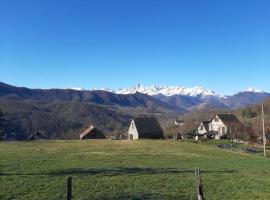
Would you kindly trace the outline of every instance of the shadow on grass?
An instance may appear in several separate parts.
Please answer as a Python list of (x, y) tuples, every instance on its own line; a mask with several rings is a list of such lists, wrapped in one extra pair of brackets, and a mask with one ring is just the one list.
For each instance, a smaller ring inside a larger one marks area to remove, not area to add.
[(157, 194), (147, 193), (137, 193), (133, 194), (122, 194), (120, 195), (116, 198), (114, 199), (123, 200), (150, 200), (154, 199), (156, 200), (161, 199), (165, 199), (165, 197)]
[(111, 197), (106, 196), (102, 197), (97, 197), (95, 198), (91, 197), (87, 197), (87, 199), (91, 199), (96, 200), (101, 199), (120, 200), (159, 200), (174, 199), (181, 200), (194, 199), (196, 198), (196, 194), (192, 195), (179, 192), (180, 193), (174, 194), (172, 195), (174, 196), (169, 196), (165, 194), (161, 194), (161, 192), (148, 193), (142, 192), (136, 192), (132, 193), (124, 193)]
[[(133, 175), (154, 174), (177, 174), (190, 173), (194, 173), (194, 170), (189, 169), (167, 168), (153, 168), (133, 167), (122, 167), (118, 168), (75, 168), (59, 170), (52, 171), (48, 172), (34, 173), (23, 173), (25, 174), (15, 173), (14, 174), (2, 173), (0, 171), (0, 176), (20, 176), (51, 175), (57, 176), (68, 175), (106, 175), (110, 176), (115, 175), (130, 175), (135, 174)], [(239, 172), (236, 170), (200, 170), (201, 173), (234, 173)]]
[[(91, 196), (86, 198), (95, 200), (102, 199), (119, 200), (159, 200), (172, 199), (172, 197), (168, 198), (169, 197), (164, 194), (159, 193), (161, 192), (148, 193), (150, 192), (144, 193), (146, 192), (136, 192), (132, 193), (120, 193), (119, 195), (113, 196), (108, 197), (108, 196), (97, 197), (93, 197)], [(183, 200), (190, 199), (190, 196), (183, 194), (175, 194), (173, 198), (174, 199)]]

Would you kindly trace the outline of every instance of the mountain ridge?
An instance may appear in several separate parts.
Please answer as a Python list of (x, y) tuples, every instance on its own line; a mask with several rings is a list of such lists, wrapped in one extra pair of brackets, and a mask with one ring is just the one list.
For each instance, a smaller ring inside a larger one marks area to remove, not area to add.
[(75, 139), (84, 128), (92, 124), (101, 129), (108, 136), (114, 132), (116, 133), (127, 128), (132, 117), (144, 115), (158, 117), (165, 127), (167, 122), (172, 121), (178, 116), (191, 111), (203, 110), (207, 108), (213, 109), (218, 108), (230, 110), (247, 105), (253, 105), (264, 100), (268, 97), (270, 97), (270, 93), (246, 92), (240, 92), (235, 95), (228, 97), (220, 97), (216, 95), (197, 96), (179, 95), (166, 96), (161, 94), (152, 96), (137, 92), (134, 94), (117, 94), (102, 90), (95, 90), (91, 91), (87, 90), (82, 91), (69, 89), (31, 89), (24, 87), (17, 87), (0, 82), (0, 108), (8, 119), (7, 131), (11, 132), (15, 132), (25, 135), (38, 131), (45, 134), (49, 138), (57, 138), (64, 139), (69, 138)]
[[(151, 96), (162, 95), (169, 96), (180, 95), (198, 97), (198, 96), (202, 97), (207, 96), (216, 96), (221, 97), (232, 96), (238, 93), (244, 92), (265, 93), (269, 93), (254, 87), (250, 87), (245, 90), (243, 90), (231, 95), (224, 95), (218, 94), (214, 91), (209, 89), (207, 89), (201, 86), (190, 87), (176, 86), (164, 86), (156, 85), (146, 86), (139, 84), (135, 85), (137, 86), (126, 88), (121, 88), (116, 90), (108, 89), (99, 89), (119, 94), (133, 94), (137, 92), (147, 94)], [(94, 90), (99, 90), (97, 89), (91, 89)]]
[(266, 98), (270, 97), (270, 93), (265, 92), (262, 90), (252, 87), (251, 87), (246, 90), (240, 91), (235, 94), (223, 96), (216, 93), (212, 90), (206, 89), (200, 86), (188, 88), (189, 87), (169, 86), (157, 86), (153, 85), (148, 87), (138, 84), (137, 86), (129, 88), (116, 90), (111, 92), (118, 94), (132, 94), (138, 92), (146, 94), (152, 96), (169, 104), (173, 106), (178, 108), (180, 107), (190, 111), (198, 109), (212, 108), (229, 109), (235, 109), (255, 104), (266, 99)]
[[(48, 102), (57, 101), (61, 101), (84, 102), (88, 102), (103, 105), (125, 107), (140, 108), (144, 108), (156, 110), (160, 110), (164, 109), (166, 110), (175, 111), (175, 108), (168, 104), (154, 97), (141, 93), (130, 94), (126, 95), (122, 94), (117, 94), (110, 92), (102, 90), (87, 90), (81, 91), (69, 89), (31, 89), (24, 87), (18, 87), (3, 83), (0, 82), (0, 98), (7, 100), (29, 100), (50, 101)], [(178, 109), (179, 112), (185, 112), (185, 109), (179, 108)]]
[(161, 110), (163, 109), (170, 110), (174, 110), (180, 112), (193, 111), (191, 110), (210, 108), (235, 109), (255, 104), (266, 99), (266, 98), (270, 97), (270, 93), (254, 88), (253, 87), (230, 96), (224, 96), (216, 94), (214, 91), (206, 89), (202, 87), (195, 87), (191, 88), (175, 86), (152, 86), (148, 87), (138, 84), (137, 86), (130, 88), (116, 90), (102, 89), (82, 90), (77, 88), (73, 89), (31, 89), (24, 87), (18, 87), (6, 84), (7, 83), (0, 83), (0, 98), (10, 100), (21, 100), (26, 99), (52, 101), (66, 101), (89, 102), (98, 104), (111, 106), (130, 107), (134, 108), (139, 107)]

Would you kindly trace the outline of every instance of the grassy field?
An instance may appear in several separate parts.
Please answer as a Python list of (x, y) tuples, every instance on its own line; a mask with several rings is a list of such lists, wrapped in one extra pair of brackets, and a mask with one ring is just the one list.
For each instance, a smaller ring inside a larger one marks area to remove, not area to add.
[(98, 141), (47, 141), (25, 142), (0, 142), (0, 199), (51, 199), (65, 199), (65, 185), (67, 177), (73, 176), (73, 199), (196, 199), (195, 180), (194, 172), (188, 172), (197, 166), (206, 171), (201, 174), (204, 186), (205, 198), (213, 200), (230, 199), (246, 200), (263, 199), (270, 199), (270, 158), (264, 158), (259, 154), (250, 154), (235, 152), (217, 148), (215, 144), (209, 143), (196, 144), (191, 142), (150, 140), (138, 141), (114, 141), (102, 140)]

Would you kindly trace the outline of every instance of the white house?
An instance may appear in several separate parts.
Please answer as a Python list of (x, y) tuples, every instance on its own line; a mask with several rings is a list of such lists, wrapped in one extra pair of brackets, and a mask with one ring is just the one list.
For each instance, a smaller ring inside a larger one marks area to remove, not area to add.
[(175, 126), (183, 126), (184, 125), (184, 121), (182, 120), (175, 120)]
[(132, 119), (128, 132), (128, 139), (131, 140), (138, 140), (139, 138), (137, 129), (135, 123), (134, 119)]
[(240, 121), (238, 120), (236, 116), (230, 113), (226, 114), (219, 114), (214, 117), (211, 121), (202, 121), (197, 129), (197, 133), (202, 136), (203, 135), (206, 137), (210, 137), (214, 136), (216, 138), (214, 139), (219, 139), (228, 134), (232, 134), (237, 131), (238, 131), (241, 126), (242, 128), (242, 125)]
[(226, 114), (219, 114), (214, 117), (211, 121), (209, 125), (209, 131), (215, 132), (215, 139), (219, 139), (223, 136), (227, 134), (231, 133), (235, 131), (241, 126), (241, 122), (238, 120), (236, 116), (230, 113)]
[(199, 126), (197, 130), (197, 131), (199, 135), (203, 135), (207, 133), (208, 131), (209, 133), (209, 128), (211, 121), (202, 121)]
[(142, 117), (140, 118), (133, 118), (130, 125), (128, 132), (128, 136), (129, 140), (137, 140), (141, 138), (158, 139), (163, 138), (163, 133), (162, 129), (159, 124), (155, 117)]

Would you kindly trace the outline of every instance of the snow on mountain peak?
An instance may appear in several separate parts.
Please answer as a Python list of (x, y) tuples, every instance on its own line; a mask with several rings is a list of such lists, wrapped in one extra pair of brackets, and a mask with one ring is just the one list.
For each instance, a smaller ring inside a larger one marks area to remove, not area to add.
[(85, 89), (78, 87), (69, 87), (71, 88), (67, 88), (67, 89), (79, 91), (83, 91)]
[(244, 91), (247, 92), (253, 92), (258, 93), (262, 93), (265, 92), (261, 90), (254, 87), (250, 87), (246, 90)]
[(137, 92), (143, 93), (146, 94), (153, 96), (163, 94), (161, 95), (170, 96), (177, 95), (196, 96), (212, 96), (216, 95), (215, 92), (206, 89), (202, 87), (195, 87), (189, 88), (185, 87), (173, 86), (159, 86), (155, 85), (149, 86), (144, 86), (140, 84), (139, 84), (134, 87), (130, 88), (121, 89), (114, 91), (115, 93), (120, 94), (133, 94)]

